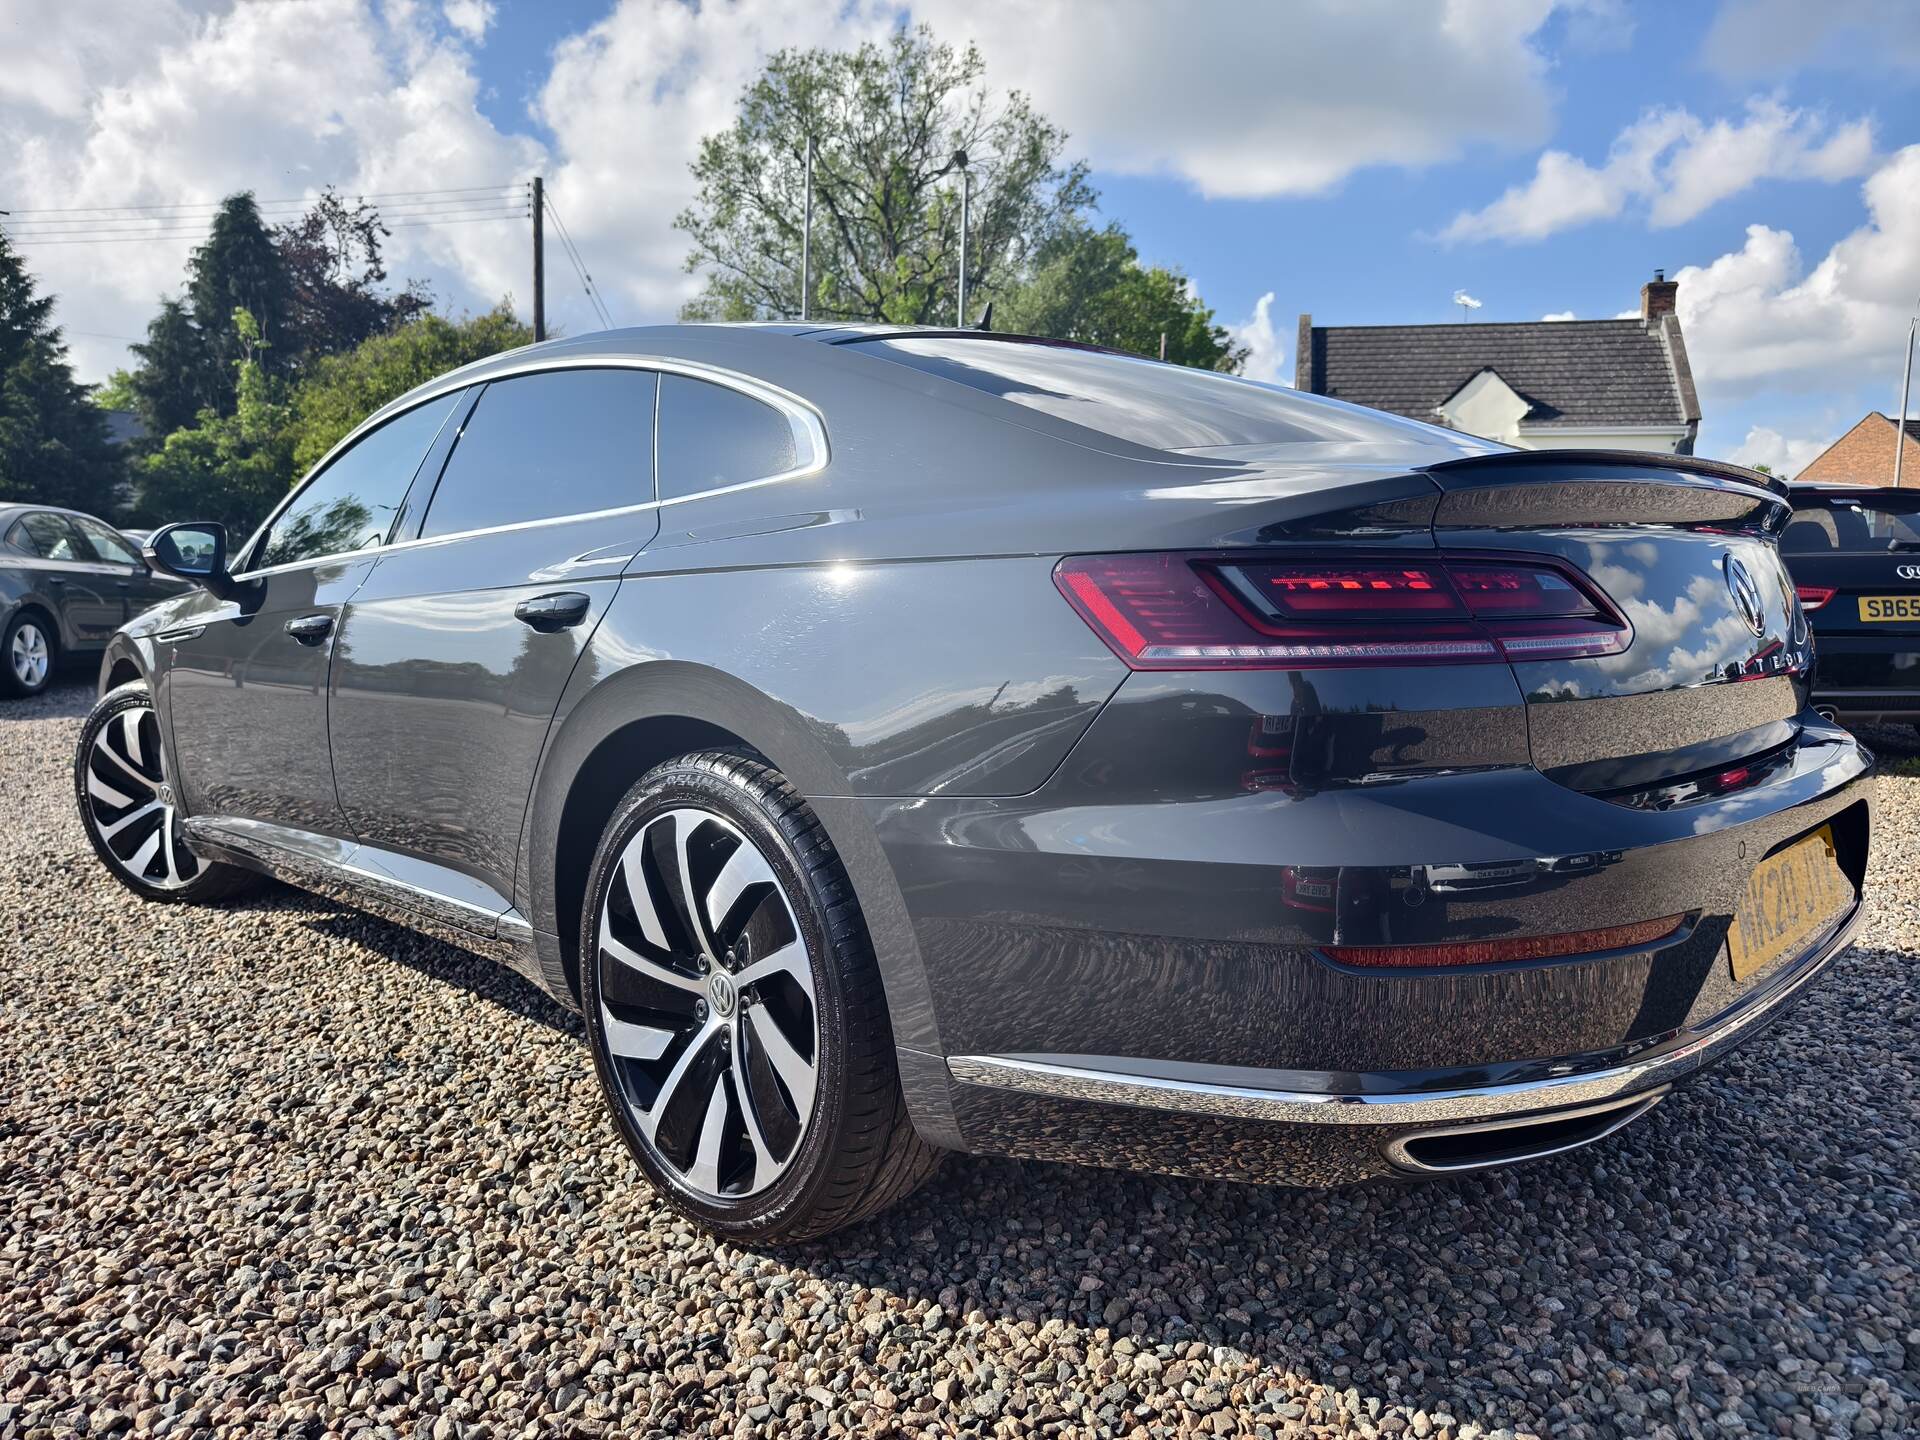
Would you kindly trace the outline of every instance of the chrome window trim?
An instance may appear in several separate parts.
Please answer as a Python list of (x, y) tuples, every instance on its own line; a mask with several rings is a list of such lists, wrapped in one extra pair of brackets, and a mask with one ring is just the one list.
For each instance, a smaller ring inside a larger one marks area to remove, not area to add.
[[(234, 580), (249, 580), (364, 555), (442, 544), (480, 536), (644, 512), (812, 476), (825, 470), (831, 455), (823, 420), (811, 403), (769, 382), (698, 362), (657, 355), (635, 356), (582, 355), (530, 360), (486, 375), (460, 378), (462, 371), (452, 371), (403, 408), (392, 413), (376, 412), (331, 448), (248, 539), (239, 554), (249, 550), (320, 472), (365, 433), (449, 393), (500, 380), (567, 369), (630, 369), (677, 374), (714, 383), (770, 406), (786, 416), (799, 451), (803, 441), (808, 459), (796, 467), (772, 475), (665, 499), (652, 499), (627, 506), (537, 519), (363, 547), (311, 559), (234, 573)], [(656, 389), (654, 487), (659, 495), (658, 448), (659, 395)]]

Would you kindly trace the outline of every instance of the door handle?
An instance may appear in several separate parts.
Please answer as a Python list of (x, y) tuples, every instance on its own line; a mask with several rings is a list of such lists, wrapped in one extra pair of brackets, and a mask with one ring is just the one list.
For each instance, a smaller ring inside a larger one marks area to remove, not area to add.
[(579, 625), (590, 609), (590, 596), (577, 592), (557, 592), (529, 598), (519, 603), (514, 610), (515, 617), (539, 632), (553, 632)]
[(302, 644), (310, 646), (317, 645), (327, 637), (334, 624), (332, 615), (322, 613), (301, 616), (290, 619), (285, 626), (286, 633)]

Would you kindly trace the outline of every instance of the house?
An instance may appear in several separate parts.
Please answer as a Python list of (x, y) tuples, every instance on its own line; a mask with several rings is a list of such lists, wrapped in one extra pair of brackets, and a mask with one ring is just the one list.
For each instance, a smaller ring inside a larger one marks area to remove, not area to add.
[(1702, 417), (1675, 307), (1678, 285), (1658, 272), (1642, 289), (1639, 315), (1614, 320), (1414, 325), (1315, 326), (1309, 314), (1299, 316), (1297, 387), (1526, 448), (1610, 448), (1691, 454)]
[[(1890, 485), (1894, 484), (1896, 423), (1884, 413), (1872, 411), (1798, 473), (1797, 480), (1838, 485)], [(1905, 453), (1901, 464), (1903, 485), (1920, 487), (1920, 417), (1909, 416), (1905, 421)]]

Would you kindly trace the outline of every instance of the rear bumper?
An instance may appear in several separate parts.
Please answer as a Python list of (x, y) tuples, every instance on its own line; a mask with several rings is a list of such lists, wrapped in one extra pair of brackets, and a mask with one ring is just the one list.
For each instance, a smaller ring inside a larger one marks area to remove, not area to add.
[[(1857, 922), (1871, 816), (1870, 758), (1844, 730), (1808, 719), (1789, 764), (1763, 786), (1668, 811), (1636, 811), (1567, 790), (1528, 768), (1455, 769), (1376, 784), (1146, 798), (1098, 794), (1112, 773), (1093, 736), (1042, 792), (1003, 800), (865, 802), (896, 880), (927, 981), (932, 1045), (901, 1056), (917, 1119), (938, 1112), (937, 1137), (971, 1150), (1295, 1184), (1336, 1184), (1408, 1171), (1408, 1141), (1439, 1130), (1594, 1111), (1626, 1115), (1752, 1037), (1834, 959)], [(1723, 942), (1749, 873), (1759, 860), (1822, 824), (1832, 824), (1857, 903), (1810, 947), (1736, 983)], [(1684, 913), (1682, 929), (1653, 945), (1572, 959), (1435, 971), (1360, 971), (1329, 961), (1321, 945), (1425, 942), (1574, 931)]]

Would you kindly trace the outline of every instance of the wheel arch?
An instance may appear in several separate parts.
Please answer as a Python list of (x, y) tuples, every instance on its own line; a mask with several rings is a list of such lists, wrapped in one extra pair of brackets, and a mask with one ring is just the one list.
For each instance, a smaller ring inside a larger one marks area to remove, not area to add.
[(938, 1053), (926, 976), (899, 889), (870, 820), (814, 732), (815, 722), (731, 675), (690, 661), (648, 661), (601, 679), (557, 718), (531, 798), (523, 850), (521, 897), (542, 944), (551, 985), (579, 1003), (578, 928), (588, 869), (607, 820), (632, 784), (663, 761), (703, 749), (732, 749), (755, 756), (782, 772), (813, 806), (852, 879), (873, 939), (896, 1045)]

